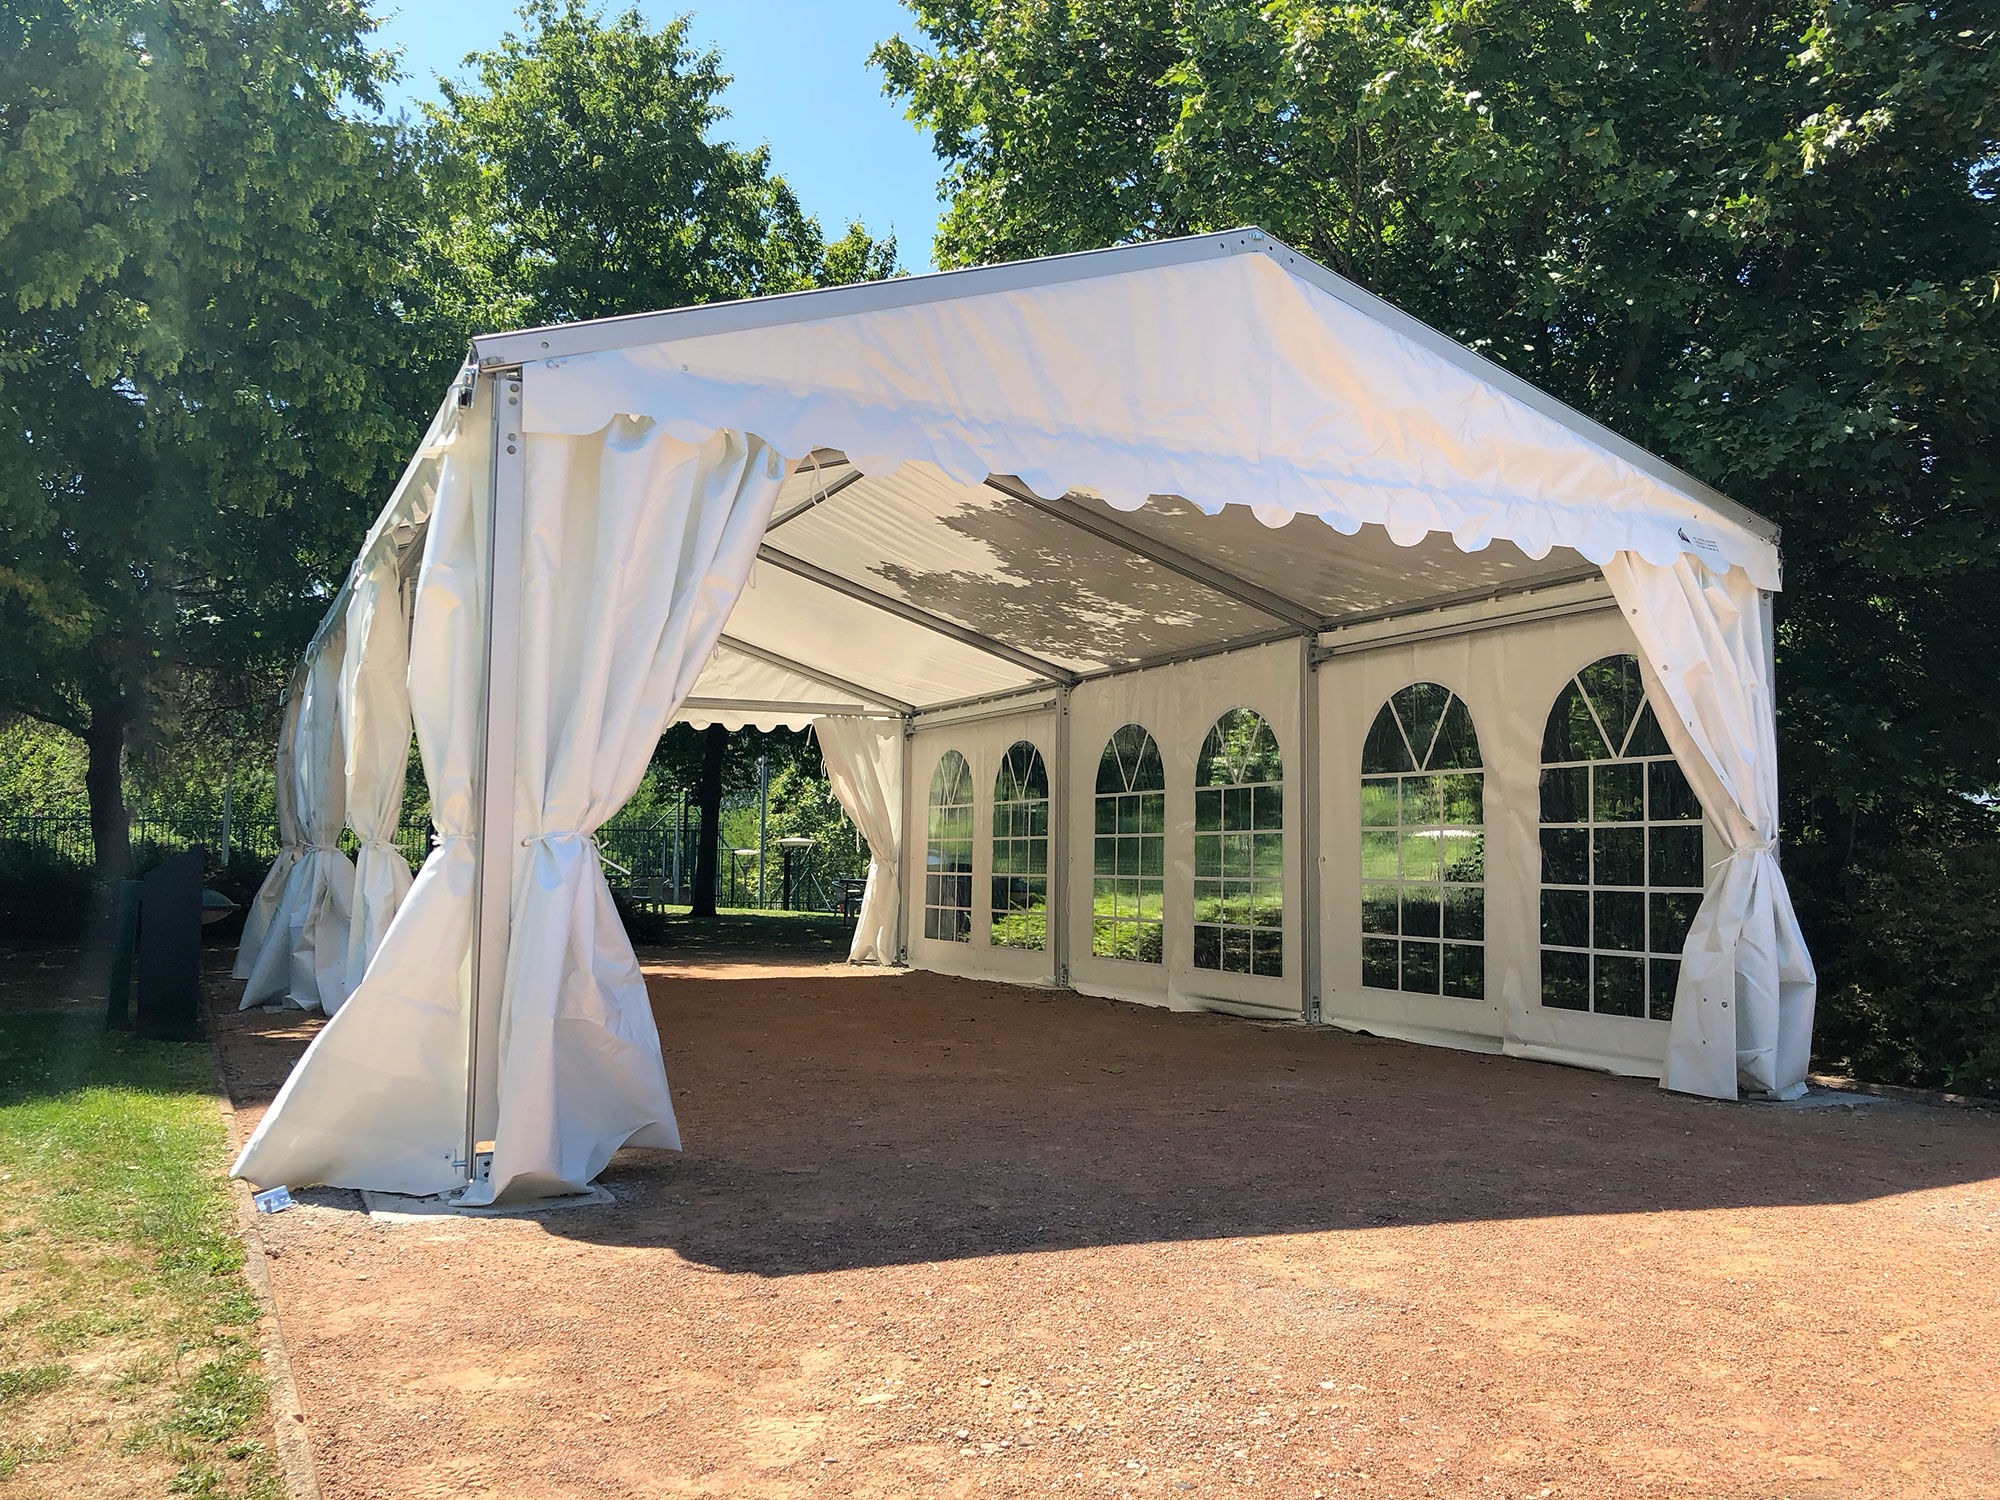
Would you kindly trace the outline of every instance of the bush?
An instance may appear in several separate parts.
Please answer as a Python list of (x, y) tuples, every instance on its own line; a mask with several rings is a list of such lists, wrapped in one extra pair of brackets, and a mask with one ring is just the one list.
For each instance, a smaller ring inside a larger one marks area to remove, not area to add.
[(0, 842), (0, 938), (36, 940), (74, 940), (83, 935), (95, 892), (94, 883), (88, 869), (52, 851), (25, 844)]
[(1854, 878), (1816, 957), (1822, 981), (1815, 1041), (1821, 1064), (1873, 1081), (2000, 1097), (2000, 901), (2000, 841), (1948, 842), (1882, 851), (1866, 874)]

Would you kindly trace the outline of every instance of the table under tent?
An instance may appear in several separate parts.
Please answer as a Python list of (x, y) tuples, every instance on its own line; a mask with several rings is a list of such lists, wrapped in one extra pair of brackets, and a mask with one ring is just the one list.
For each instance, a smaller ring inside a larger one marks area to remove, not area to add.
[[(382, 878), (354, 882), (338, 1004), (234, 1169), (258, 1184), (311, 1182), (488, 1200), (580, 1189), (621, 1146), (679, 1144), (648, 997), (590, 837), (639, 784), (670, 722), (813, 726), (835, 791), (872, 854), (853, 959), (1315, 1024), (1643, 1075), (1700, 1096), (1795, 1095), (1807, 1070), (1815, 981), (1777, 862), (1770, 593), (1781, 585), (1774, 526), (1273, 239), (1248, 231), (482, 337), (366, 543), (297, 683), (288, 722), (302, 844), (327, 844), (329, 786), (375, 840), (413, 721), (440, 839), (407, 895)], [(296, 955), (307, 925), (279, 914), (259, 937)], [(300, 862), (295, 910), (340, 881)]]

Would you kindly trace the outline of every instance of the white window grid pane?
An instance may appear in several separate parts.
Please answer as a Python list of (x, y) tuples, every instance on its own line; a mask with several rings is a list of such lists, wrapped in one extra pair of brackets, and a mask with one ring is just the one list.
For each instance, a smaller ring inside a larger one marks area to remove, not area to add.
[[(1406, 942), (1417, 941), (1439, 950), (1436, 956), (1441, 988), (1408, 991), (1412, 993), (1447, 993), (1442, 981), (1444, 949), (1453, 946), (1485, 949), (1483, 906), (1484, 881), (1454, 881), (1445, 879), (1444, 839), (1449, 835), (1484, 835), (1483, 823), (1457, 822), (1442, 819), (1409, 824), (1401, 820), (1401, 810), (1409, 804), (1405, 783), (1441, 782), (1446, 777), (1475, 777), (1481, 779), (1483, 804), (1483, 768), (1457, 768), (1447, 771), (1367, 773), (1362, 779), (1369, 784), (1391, 783), (1398, 816), (1396, 822), (1362, 820), (1363, 835), (1374, 833), (1396, 836), (1399, 862), (1394, 877), (1364, 872), (1364, 901), (1369, 890), (1394, 888), (1399, 919), (1394, 932), (1368, 930), (1364, 919), (1362, 941), (1395, 942), (1400, 950)], [(1482, 914), (1479, 937), (1445, 936), (1447, 893), (1451, 891), (1480, 892)], [(1412, 876), (1405, 874), (1401, 862), (1402, 839), (1412, 833), (1437, 836), (1440, 845), (1435, 874)], [(1439, 930), (1435, 933), (1405, 934), (1402, 916), (1410, 890), (1436, 899)], [(1406, 988), (1400, 965), (1397, 985), (1381, 987)]]
[[(1543, 770), (1584, 771), (1587, 791), (1578, 819), (1565, 822), (1540, 822), (1541, 829), (1582, 831), (1589, 878), (1582, 883), (1541, 880), (1541, 890), (1582, 894), (1591, 941), (1584, 945), (1539, 942), (1544, 953), (1566, 953), (1586, 957), (1591, 965), (1586, 978), (1586, 1009), (1597, 1010), (1597, 961), (1601, 958), (1637, 960), (1643, 968), (1644, 1018), (1662, 1020), (1670, 1013), (1674, 996), (1667, 984), (1670, 975), (1677, 975), (1682, 950), (1663, 934), (1655, 935), (1654, 895), (1692, 897), (1698, 900), (1704, 890), (1701, 883), (1672, 884), (1653, 882), (1651, 858), (1655, 831), (1696, 830), (1696, 837), (1705, 841), (1706, 819), (1669, 819), (1653, 817), (1653, 767), (1663, 764), (1680, 770), (1673, 755), (1615, 757), (1543, 763)], [(1596, 817), (1595, 775), (1598, 768), (1638, 767), (1644, 816), (1631, 820), (1601, 820)], [(1641, 949), (1609, 948), (1598, 943), (1598, 911), (1594, 893), (1638, 895), (1643, 926)], [(1596, 829), (1634, 830), (1640, 832), (1639, 883), (1598, 879)], [(1673, 970), (1663, 970), (1661, 960), (1674, 964)]]
[(1046, 829), (1049, 800), (1041, 797), (996, 801), (994, 809), (992, 900), (990, 944), (1038, 951), (1046, 947), (1046, 923), (1049, 835), (1017, 832), (1038, 826)]
[[(1092, 955), (1148, 963), (1164, 962), (1164, 833), (1100, 832), (1093, 835)], [(1096, 794), (1096, 812), (1101, 823), (1108, 815), (1115, 828), (1118, 803), (1136, 796), (1143, 810), (1150, 803), (1158, 810), (1157, 825), (1164, 827), (1164, 792)], [(1149, 851), (1154, 874), (1145, 874)]]
[[(1258, 937), (1265, 937), (1280, 959), (1274, 977), (1282, 977), (1282, 940), (1285, 891), (1282, 863), (1284, 823), (1282, 812), (1283, 781), (1221, 784), (1214, 788), (1225, 793), (1240, 790), (1248, 795), (1251, 811), (1249, 827), (1202, 832), (1196, 831), (1196, 870), (1211, 868), (1224, 871), (1221, 875), (1197, 875), (1194, 882), (1195, 910), (1241, 911), (1246, 900), (1254, 911), (1270, 894), (1277, 897), (1276, 907), (1268, 908), (1269, 921), (1223, 919), (1195, 921), (1195, 966), (1225, 972), (1252, 973), (1256, 968)], [(1253, 866), (1247, 873), (1228, 873), (1235, 865), (1226, 840), (1261, 834), (1277, 835), (1280, 873), (1276, 878), (1258, 877)], [(1279, 793), (1281, 814), (1274, 823), (1260, 823), (1256, 815), (1257, 791), (1274, 789)], [(1215, 841), (1205, 848), (1203, 840)]]

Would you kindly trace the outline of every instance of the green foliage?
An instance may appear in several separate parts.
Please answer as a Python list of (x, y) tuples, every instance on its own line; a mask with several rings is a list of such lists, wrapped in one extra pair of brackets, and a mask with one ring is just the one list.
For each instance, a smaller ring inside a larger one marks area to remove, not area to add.
[(440, 223), (431, 231), (439, 254), (462, 269), (473, 321), (489, 328), (598, 317), (893, 274), (894, 241), (874, 242), (858, 224), (831, 247), (769, 162), (768, 148), (741, 149), (711, 136), (726, 113), (716, 99), (729, 81), (716, 52), (693, 50), (684, 15), (654, 29), (633, 9), (608, 22), (580, 0), (532, 0), (523, 8), (524, 30), (478, 58), (478, 85), (443, 84), (443, 103), (425, 108), (430, 127), (426, 154)]
[(82, 744), (74, 736), (23, 716), (0, 721), (0, 816), (71, 816), (83, 813), (86, 806), (84, 780), (85, 756)]
[(2000, 1097), (2000, 939), (2000, 845), (1940, 839), (1889, 852), (1872, 868), (1854, 875), (1851, 895), (1836, 908), (1817, 939), (1821, 971), (1831, 977), (1822, 992), (1816, 1044), (1823, 1057), (1863, 1078)]
[(316, 617), (364, 519), (390, 481), (417, 430), (411, 388), (436, 389), (442, 372), (411, 346), (398, 292), (411, 262), (410, 223), (420, 204), (412, 156), (393, 131), (361, 121), (386, 66), (364, 46), (372, 22), (349, 0), (40, 0), (0, 16), (0, 180), (15, 189), (0, 196), (0, 450), (0, 705), (63, 727), (97, 745), (113, 796), (124, 734), (200, 674), (218, 706), (268, 705), (271, 683)]

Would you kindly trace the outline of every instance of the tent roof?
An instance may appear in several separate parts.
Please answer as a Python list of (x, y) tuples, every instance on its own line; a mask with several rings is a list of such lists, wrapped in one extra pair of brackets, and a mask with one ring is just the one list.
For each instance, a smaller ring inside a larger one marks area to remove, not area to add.
[(794, 461), (752, 579), (683, 717), (734, 723), (798, 722), (839, 703), (885, 713), (955, 704), (1477, 596), (1574, 580), (1626, 549), (1663, 564), (1684, 553), (1777, 587), (1777, 527), (1394, 307), (1254, 229), (1016, 263), (485, 336), (473, 343), (481, 369), (522, 368), (525, 432), (583, 435), (623, 415), (649, 418), (687, 442), (726, 426), (755, 433)]

